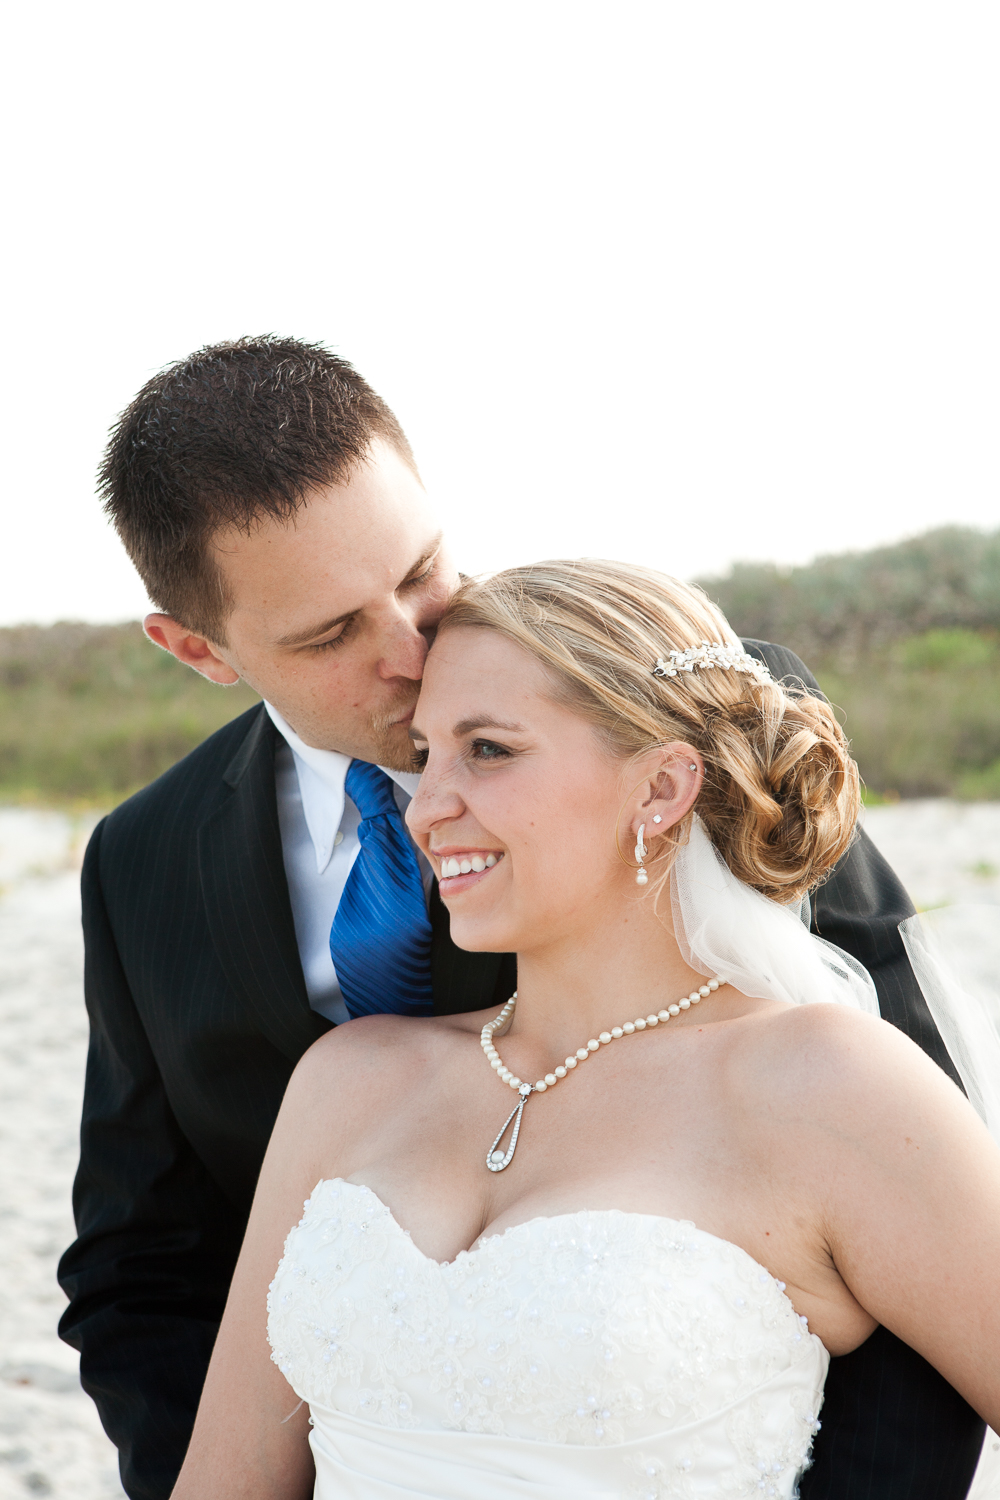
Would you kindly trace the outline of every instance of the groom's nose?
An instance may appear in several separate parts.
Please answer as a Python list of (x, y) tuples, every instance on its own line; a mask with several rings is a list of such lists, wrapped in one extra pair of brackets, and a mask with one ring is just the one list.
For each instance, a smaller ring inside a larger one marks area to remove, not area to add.
[(377, 669), (380, 676), (385, 679), (401, 677), (417, 681), (421, 679), (429, 647), (427, 639), (405, 609), (396, 605), (386, 621)]

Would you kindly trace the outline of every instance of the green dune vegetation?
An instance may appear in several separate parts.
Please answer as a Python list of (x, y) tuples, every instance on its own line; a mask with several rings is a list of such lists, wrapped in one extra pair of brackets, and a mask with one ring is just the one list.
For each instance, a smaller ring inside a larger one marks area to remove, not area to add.
[(1000, 799), (1000, 534), (948, 526), (888, 547), (820, 558), (806, 566), (783, 570), (767, 564), (739, 564), (725, 577), (698, 580), (742, 635), (784, 643), (801, 655), (839, 711), (863, 774), (868, 800), (947, 795), (965, 799)]
[(51, 627), (23, 626), (0, 630), (0, 801), (83, 806), (112, 806), (162, 773), (223, 724), (260, 700), (243, 683), (224, 689), (211, 684), (148, 641), (138, 623), (101, 626), (62, 622)]
[[(791, 570), (764, 564), (739, 564), (725, 577), (698, 580), (742, 635), (786, 643), (804, 659), (841, 715), (863, 773), (869, 800), (938, 795), (1000, 800), (1000, 534), (946, 527), (887, 548), (830, 556)], [(258, 700), (243, 684), (227, 690), (212, 686), (148, 642), (137, 622), (107, 627), (64, 622), (50, 627), (25, 626), (0, 630), (0, 801), (109, 807), (160, 774), (216, 729)]]

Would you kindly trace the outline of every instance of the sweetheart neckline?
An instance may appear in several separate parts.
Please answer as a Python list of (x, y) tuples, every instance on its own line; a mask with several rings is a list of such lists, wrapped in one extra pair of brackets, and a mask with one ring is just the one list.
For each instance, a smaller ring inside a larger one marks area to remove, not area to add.
[(461, 1249), (453, 1260), (439, 1261), (422, 1250), (413, 1239), (411, 1233), (401, 1225), (389, 1205), (367, 1184), (357, 1183), (341, 1177), (318, 1180), (303, 1208), (311, 1203), (313, 1196), (324, 1186), (344, 1186), (370, 1195), (380, 1206), (397, 1232), (404, 1237), (421, 1260), (442, 1270), (451, 1270), (465, 1257), (474, 1256), (487, 1246), (503, 1240), (518, 1231), (540, 1223), (553, 1223), (592, 1215), (615, 1216), (632, 1219), (642, 1219), (692, 1230), (698, 1235), (735, 1252), (757, 1270), (768, 1277), (798, 1319), (809, 1337), (819, 1338), (808, 1330), (808, 1322), (796, 1310), (785, 1289), (785, 1285), (747, 1251), (735, 1243), (700, 1228), (693, 1221), (614, 1208), (606, 1209), (582, 1209), (554, 1215), (539, 1214), (492, 1234), (481, 1236), (467, 1249)]

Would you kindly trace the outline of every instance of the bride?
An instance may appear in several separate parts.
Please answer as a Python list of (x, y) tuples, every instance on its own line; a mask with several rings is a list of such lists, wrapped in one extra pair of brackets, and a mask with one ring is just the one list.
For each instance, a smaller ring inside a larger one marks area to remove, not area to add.
[(370, 1017), (336, 1029), (312, 1048), (295, 1073), (276, 1125), (175, 1500), (239, 1497), (472, 1500), (794, 1495), (818, 1421), (829, 1355), (852, 1351), (882, 1322), (926, 1357), (995, 1428), (1000, 1425), (1000, 1298), (1000, 1152), (955, 1085), (898, 1031), (878, 1019), (871, 980), (849, 957), (809, 936), (799, 906), (849, 846), (859, 810), (858, 774), (829, 706), (772, 681), (701, 592), (643, 568), (591, 562), (536, 565), (465, 586), (449, 609), (430, 656), (413, 728), (423, 778), (407, 819), (438, 875), (456, 943), (468, 949), (518, 953), (518, 992), (498, 1016)]

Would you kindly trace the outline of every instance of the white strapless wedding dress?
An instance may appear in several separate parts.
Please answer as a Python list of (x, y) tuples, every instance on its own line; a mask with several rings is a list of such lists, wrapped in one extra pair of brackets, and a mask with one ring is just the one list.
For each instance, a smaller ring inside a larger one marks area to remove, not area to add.
[(424, 1256), (370, 1189), (334, 1179), (317, 1185), (288, 1241), (268, 1298), (271, 1356), (311, 1412), (317, 1500), (605, 1500), (794, 1495), (817, 1423), (829, 1357), (772, 1276), (741, 1249), (682, 1221), (611, 1210), (537, 1218), (484, 1240), (448, 1264)]

